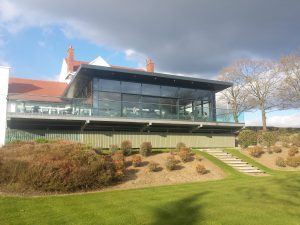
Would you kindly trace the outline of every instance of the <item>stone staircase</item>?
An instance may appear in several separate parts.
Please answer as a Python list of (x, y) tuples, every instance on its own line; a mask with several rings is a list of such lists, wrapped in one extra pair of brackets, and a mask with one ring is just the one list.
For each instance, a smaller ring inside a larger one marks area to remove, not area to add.
[(239, 171), (247, 174), (256, 175), (264, 174), (264, 171), (260, 170), (259, 168), (255, 167), (240, 159), (236, 157), (229, 153), (228, 153), (221, 149), (204, 149), (200, 151), (202, 151), (206, 152), (211, 155), (217, 158), (235, 169)]

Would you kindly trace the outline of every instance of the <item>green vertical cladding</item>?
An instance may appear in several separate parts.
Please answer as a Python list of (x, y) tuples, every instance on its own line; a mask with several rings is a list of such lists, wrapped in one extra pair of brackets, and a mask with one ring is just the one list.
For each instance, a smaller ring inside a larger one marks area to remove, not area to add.
[(174, 148), (178, 142), (182, 142), (191, 147), (235, 147), (235, 136), (232, 134), (207, 134), (185, 133), (165, 133), (161, 134), (155, 133), (123, 132), (99, 132), (95, 131), (91, 132), (71, 131), (55, 131), (27, 130), (7, 129), (6, 141), (8, 142), (14, 140), (30, 140), (42, 137), (49, 139), (62, 139), (80, 142), (86, 144), (96, 147), (109, 148), (109, 146), (113, 144), (120, 145), (123, 140), (130, 140), (134, 148), (138, 148), (142, 142), (151, 142), (154, 148)]
[(9, 142), (15, 140), (33, 140), (38, 138), (55, 139), (61, 139), (74, 141), (81, 142), (81, 136), (80, 132), (68, 131), (58, 131), (38, 130), (27, 130), (11, 129), (7, 129), (6, 132), (6, 142)]

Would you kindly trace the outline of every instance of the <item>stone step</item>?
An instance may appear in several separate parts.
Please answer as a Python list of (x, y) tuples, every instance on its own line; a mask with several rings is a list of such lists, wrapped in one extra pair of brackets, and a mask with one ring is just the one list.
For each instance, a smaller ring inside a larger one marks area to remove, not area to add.
[(248, 164), (234, 164), (230, 166), (240, 168), (247, 168), (245, 167), (250, 168), (254, 168)]
[(248, 171), (255, 172), (253, 171), (257, 172), (261, 172), (262, 171), (258, 169), (253, 167), (247, 167), (245, 168), (236, 168), (239, 170), (245, 172), (250, 172)]
[(232, 167), (237, 170), (241, 172), (255, 175), (256, 174), (260, 174), (264, 173), (264, 172), (257, 168), (238, 158), (229, 153), (226, 152), (221, 149), (206, 149), (202, 150), (215, 157)]
[(246, 163), (244, 161), (237, 159), (223, 159), (222, 161), (226, 162), (227, 163)]
[(228, 158), (232, 159), (236, 159), (238, 158), (228, 155), (224, 156), (214, 156), (221, 159), (228, 159)]
[(244, 170), (240, 172), (249, 173), (258, 174), (262, 174), (265, 173), (259, 170)]
[(213, 151), (209, 152), (211, 151), (206, 151), (207, 153), (212, 154), (220, 154), (225, 152), (222, 151)]
[(232, 155), (225, 153), (209, 153), (209, 154), (217, 156), (232, 156)]

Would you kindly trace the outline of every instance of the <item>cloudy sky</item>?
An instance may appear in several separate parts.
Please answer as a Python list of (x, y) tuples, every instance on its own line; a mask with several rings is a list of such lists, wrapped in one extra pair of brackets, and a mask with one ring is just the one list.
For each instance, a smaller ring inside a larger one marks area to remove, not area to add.
[[(150, 1), (138, 0), (111, 0), (107, 1), (95, 0), (91, 1), (61, 0), (44, 1), (40, 0), (0, 0), (0, 65), (11, 65), (13, 76), (26, 77), (42, 79), (56, 79), (60, 69), (62, 59), (66, 54), (66, 50), (69, 45), (74, 45), (76, 58), (83, 60), (91, 60), (100, 55), (111, 64), (135, 67), (144, 66), (145, 58), (152, 58), (156, 64), (156, 71), (185, 74), (208, 78), (214, 78), (221, 68), (240, 58), (265, 58), (278, 59), (281, 55), (300, 50), (300, 0), (283, 0), (188, 0), (154, 0)], [(298, 109), (288, 111), (269, 113), (269, 125), (287, 125), (300, 127), (300, 113)], [(259, 116), (258, 112), (246, 114), (247, 124), (257, 124)]]

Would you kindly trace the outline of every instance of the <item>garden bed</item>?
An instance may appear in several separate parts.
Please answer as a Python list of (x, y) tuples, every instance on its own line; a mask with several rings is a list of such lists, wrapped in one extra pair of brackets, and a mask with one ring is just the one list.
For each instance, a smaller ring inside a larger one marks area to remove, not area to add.
[[(165, 185), (183, 183), (213, 180), (221, 179), (225, 177), (225, 173), (218, 167), (208, 160), (204, 158), (200, 162), (209, 172), (203, 175), (198, 174), (196, 171), (196, 165), (200, 163), (192, 156), (190, 161), (185, 163), (181, 162), (179, 156), (174, 156), (177, 162), (175, 170), (170, 171), (166, 169), (165, 164), (166, 160), (170, 153), (159, 153), (146, 157), (142, 157), (142, 167), (133, 167), (130, 162), (131, 162), (131, 156), (126, 157), (127, 167), (125, 171), (125, 176), (121, 182), (111, 187), (106, 187), (105, 190), (118, 189), (124, 189), (139, 188), (144, 187)], [(148, 164), (150, 161), (154, 161), (159, 164), (158, 171), (154, 172), (150, 172), (148, 168)]]
[[(286, 159), (288, 156), (288, 152), (289, 148), (283, 147), (281, 148), (282, 152), (278, 153), (272, 152), (274, 153), (270, 154), (265, 150), (264, 151), (266, 152), (259, 157), (254, 157), (250, 155), (248, 150), (246, 149), (241, 150), (241, 152), (247, 156), (268, 167), (272, 169), (286, 171), (298, 171), (300, 170), (300, 166), (296, 167), (296, 168), (288, 166), (284, 167), (277, 166), (275, 162), (278, 157), (283, 157), (281, 158)], [(298, 154), (297, 152), (296, 156), (300, 156), (299, 152)]]

